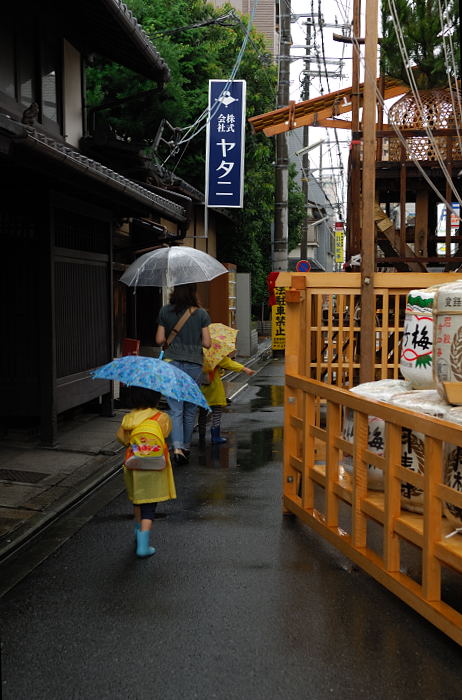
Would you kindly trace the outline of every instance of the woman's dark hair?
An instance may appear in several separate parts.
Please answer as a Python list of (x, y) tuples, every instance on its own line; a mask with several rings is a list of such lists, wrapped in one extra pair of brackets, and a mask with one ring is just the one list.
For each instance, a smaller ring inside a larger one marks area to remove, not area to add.
[(156, 408), (161, 396), (160, 393), (143, 387), (133, 386), (129, 386), (129, 403), (131, 408), (135, 409)]
[(197, 297), (197, 285), (194, 283), (190, 284), (175, 286), (170, 295), (169, 301), (174, 307), (175, 314), (185, 310), (189, 307), (192, 306), (200, 307)]

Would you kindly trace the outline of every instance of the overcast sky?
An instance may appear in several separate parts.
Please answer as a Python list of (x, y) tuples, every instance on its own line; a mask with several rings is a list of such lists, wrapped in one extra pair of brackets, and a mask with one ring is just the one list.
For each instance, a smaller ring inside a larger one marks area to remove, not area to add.
[[(315, 27), (311, 31), (312, 36), (310, 53), (313, 60), (311, 70), (319, 73), (310, 77), (310, 99), (351, 85), (351, 45), (340, 43), (333, 40), (333, 33), (342, 34), (342, 24), (349, 24), (351, 20), (350, 1), (322, 0), (321, 11), (324, 23), (330, 25), (337, 24), (337, 27), (324, 26), (321, 34), (318, 15), (319, 9), (317, 0), (292, 0), (291, 5), (292, 16), (314, 12)], [(311, 145), (325, 138), (325, 143), (309, 152), (311, 169), (319, 168), (322, 148), (322, 167), (347, 167), (349, 143), (351, 132), (347, 130), (337, 130), (338, 146), (336, 142), (334, 130), (315, 127), (309, 129), (309, 141)], [(291, 30), (293, 46), (291, 56), (303, 56), (306, 49), (294, 47), (306, 44), (306, 17), (301, 17), (291, 24)], [(305, 66), (303, 60), (291, 61), (291, 73), (290, 100), (301, 101), (301, 83)], [(344, 178), (343, 189), (339, 180), (337, 189), (339, 198), (345, 200), (346, 194), (346, 183)], [(323, 57), (323, 53), (327, 60), (326, 65), (328, 73), (337, 73), (326, 78), (324, 64), (319, 65), (314, 59)], [(340, 170), (322, 170), (323, 178), (342, 175)], [(302, 129), (298, 129), (296, 136), (302, 148)], [(319, 170), (313, 173), (318, 179), (320, 175)], [(339, 68), (339, 61), (344, 64)], [(344, 216), (346, 213), (344, 200)], [(340, 150), (341, 159), (338, 154)], [(332, 62), (333, 58), (337, 63)]]

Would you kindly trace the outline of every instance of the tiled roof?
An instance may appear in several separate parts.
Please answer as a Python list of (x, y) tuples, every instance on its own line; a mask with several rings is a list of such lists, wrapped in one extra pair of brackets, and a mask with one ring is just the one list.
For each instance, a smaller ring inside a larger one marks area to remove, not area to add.
[(69, 12), (66, 4), (59, 0), (53, 0), (55, 13), (61, 20), (63, 33), (69, 41), (86, 54), (97, 53), (131, 69), (162, 84), (170, 80), (170, 70), (141, 26), (132, 12), (122, 0), (80, 0), (75, 4), (75, 12)]
[(71, 148), (65, 144), (55, 141), (33, 127), (24, 125), (0, 114), (0, 132), (2, 131), (12, 138), (14, 142), (36, 150), (47, 156), (63, 163), (85, 175), (111, 187), (143, 204), (170, 219), (184, 223), (187, 219), (187, 212), (183, 207), (145, 188), (113, 170)]

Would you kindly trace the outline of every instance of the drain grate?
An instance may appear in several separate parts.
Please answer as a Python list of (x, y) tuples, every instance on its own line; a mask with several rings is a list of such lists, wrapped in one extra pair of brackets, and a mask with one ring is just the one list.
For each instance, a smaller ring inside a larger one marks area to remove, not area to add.
[(8, 481), (31, 484), (34, 484), (40, 481), (50, 475), (46, 473), (32, 471), (11, 469), (0, 469), (0, 480)]

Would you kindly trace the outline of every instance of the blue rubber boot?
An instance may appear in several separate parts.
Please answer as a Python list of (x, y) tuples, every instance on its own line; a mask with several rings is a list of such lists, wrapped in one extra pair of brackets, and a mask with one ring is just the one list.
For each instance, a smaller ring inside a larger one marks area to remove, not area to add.
[(139, 522), (135, 522), (134, 528), (135, 544), (135, 552), (137, 548), (137, 532), (139, 532), (141, 527), (140, 523)]
[(136, 551), (136, 555), (141, 558), (148, 557), (152, 555), (157, 551), (154, 547), (149, 546), (149, 541), (150, 531), (143, 531), (139, 530), (136, 534), (137, 546)]
[(228, 442), (226, 438), (220, 436), (220, 427), (212, 427), (211, 430), (211, 443), (214, 444), (220, 444)]

